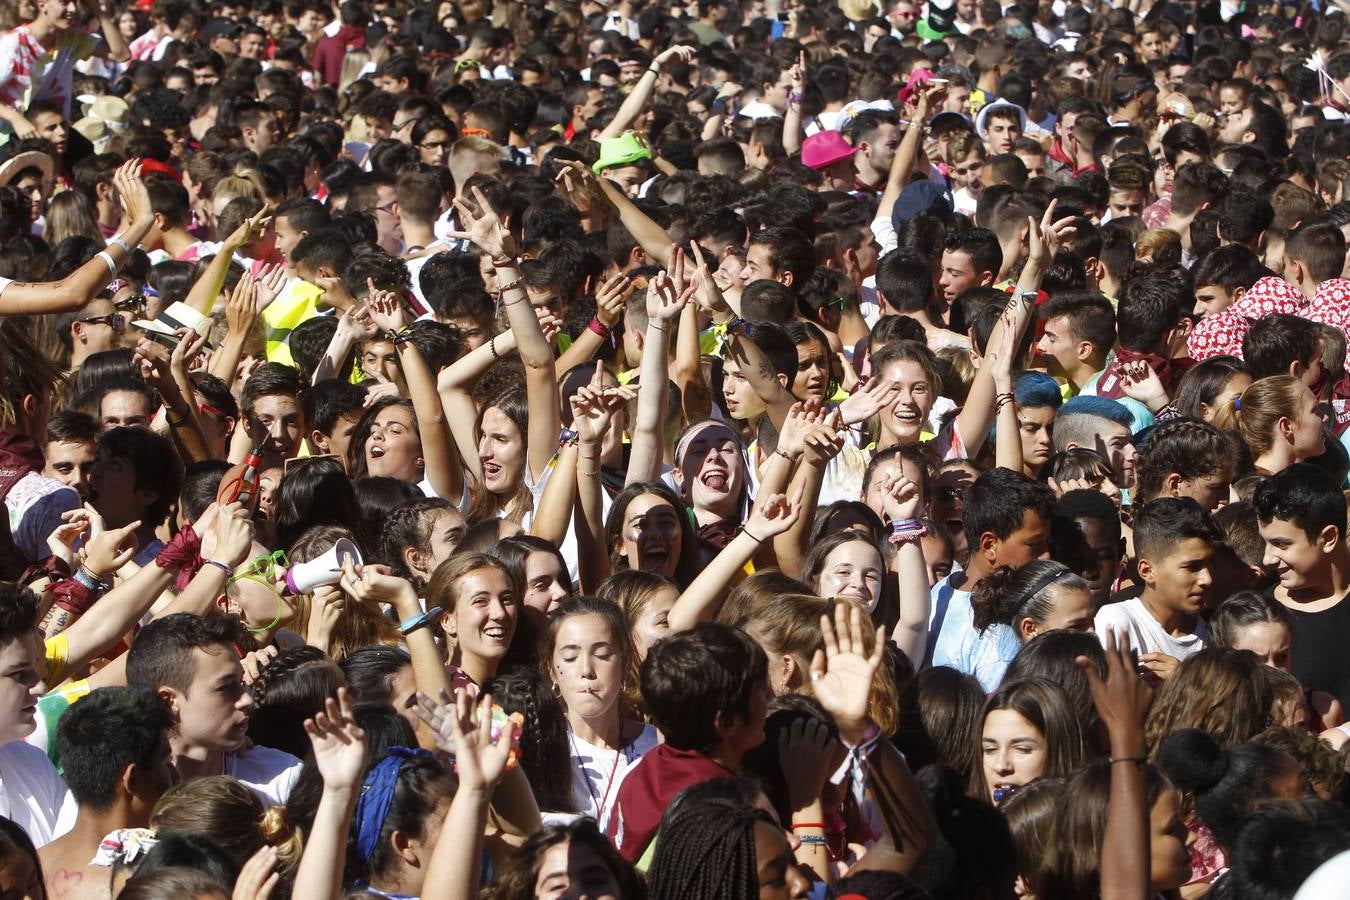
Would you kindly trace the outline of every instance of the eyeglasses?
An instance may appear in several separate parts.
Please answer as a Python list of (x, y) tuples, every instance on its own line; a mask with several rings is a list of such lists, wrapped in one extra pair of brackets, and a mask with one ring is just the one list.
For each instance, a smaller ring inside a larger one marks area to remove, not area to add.
[(125, 317), (118, 313), (109, 314), (107, 315), (81, 318), (76, 321), (86, 324), (105, 324), (110, 326), (114, 330), (120, 332), (124, 330), (125, 326)]
[(271, 553), (258, 556), (238, 569), (233, 576), (232, 581), (247, 580), (253, 580), (274, 589), (274, 582), (280, 578), (289, 565), (285, 551), (277, 550)]

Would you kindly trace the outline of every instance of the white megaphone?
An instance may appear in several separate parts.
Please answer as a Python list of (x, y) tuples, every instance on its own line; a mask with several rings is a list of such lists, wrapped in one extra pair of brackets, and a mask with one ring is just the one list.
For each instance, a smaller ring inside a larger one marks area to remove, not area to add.
[(363, 561), (360, 551), (350, 539), (340, 538), (327, 552), (315, 559), (292, 566), (285, 574), (284, 580), (289, 590), (295, 595), (308, 594), (319, 586), (334, 585), (339, 582), (344, 565), (349, 561), (354, 565), (361, 565)]

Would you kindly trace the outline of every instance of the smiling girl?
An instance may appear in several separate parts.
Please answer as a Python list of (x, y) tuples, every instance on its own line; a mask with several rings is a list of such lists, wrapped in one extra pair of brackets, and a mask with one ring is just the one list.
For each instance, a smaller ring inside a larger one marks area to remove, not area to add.
[(496, 674), (516, 632), (518, 613), (518, 589), (505, 565), (494, 557), (478, 553), (458, 553), (439, 566), (428, 584), (428, 607), (439, 607), (445, 611), (441, 624), (450, 644), (451, 681), (455, 688), (464, 687), (474, 692)]

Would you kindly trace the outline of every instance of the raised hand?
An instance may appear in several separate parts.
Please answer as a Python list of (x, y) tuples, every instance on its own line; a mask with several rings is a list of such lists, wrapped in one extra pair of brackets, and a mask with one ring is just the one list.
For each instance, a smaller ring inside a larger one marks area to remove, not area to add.
[(1020, 338), (1015, 307), (1021, 301), (1015, 295), (1005, 307), (1000, 316), (999, 340), (990, 342), (986, 353), (985, 364), (989, 369), (994, 381), (996, 392), (1007, 393), (1011, 391), (1012, 374), (1014, 369)]
[(1166, 390), (1156, 372), (1144, 359), (1129, 361), (1121, 366), (1121, 389), (1126, 396), (1143, 404), (1155, 413), (1166, 406), (1169, 400)]
[(376, 607), (381, 603), (391, 605), (402, 619), (420, 611), (420, 605), (415, 591), (407, 580), (393, 575), (384, 566), (364, 565), (358, 568), (349, 560), (344, 563), (339, 585), (346, 593), (358, 602)]
[(395, 332), (409, 324), (410, 316), (403, 302), (394, 292), (376, 288), (372, 279), (367, 278), (367, 292), (366, 304), (370, 315), (376, 327), (382, 330)]
[(859, 607), (836, 602), (833, 623), (828, 615), (820, 617), (824, 649), (815, 651), (810, 667), (812, 689), (816, 698), (835, 719), (842, 734), (855, 744), (859, 742), (870, 726), (869, 704), (873, 680), (881, 667), (885, 643), (885, 627), (878, 625), (872, 653), (868, 655), (865, 650), (863, 612)]
[(254, 530), (248, 509), (235, 501), (219, 508), (209, 528), (204, 530), (198, 525), (193, 527), (201, 538), (201, 552), (203, 559), (211, 559), (234, 568), (242, 565), (248, 558), (252, 548)]
[(889, 473), (883, 475), (881, 482), (881, 491), (884, 511), (891, 522), (917, 518), (920, 513), (923, 501), (922, 493), (917, 485), (902, 474), (893, 475)]
[(279, 858), (277, 847), (266, 844), (253, 854), (240, 870), (232, 891), (231, 900), (268, 900), (279, 881), (280, 873), (275, 871)]
[(831, 737), (825, 723), (815, 719), (801, 718), (780, 732), (778, 746), (780, 765), (786, 781), (794, 810), (805, 808), (820, 798), (827, 780), (837, 764), (836, 759), (839, 749), (839, 742)]
[(451, 232), (449, 236), (455, 239), (468, 240), (490, 255), (495, 261), (517, 256), (517, 250), (513, 236), (497, 214), (488, 203), (480, 188), (474, 186), (472, 190), (475, 204), (471, 204), (461, 197), (455, 198), (454, 202), (463, 230)]
[(256, 279), (257, 302), (256, 307), (259, 313), (265, 309), (274, 301), (286, 284), (285, 266), (279, 263), (274, 263), (261, 268)]
[(584, 163), (574, 160), (556, 160), (559, 170), (555, 180), (559, 185), (565, 198), (583, 215), (604, 205), (603, 193), (595, 175)]
[(821, 403), (815, 400), (796, 401), (790, 409), (780, 430), (775, 452), (795, 460), (804, 453), (807, 437), (825, 422), (827, 414)]
[(243, 682), (249, 686), (259, 680), (263, 671), (277, 658), (279, 651), (275, 644), (271, 644), (258, 650), (245, 654), (241, 661), (244, 671)]
[(99, 532), (88, 541), (85, 552), (84, 566), (99, 578), (105, 578), (115, 573), (135, 556), (138, 547), (135, 532), (142, 522), (138, 520), (117, 529), (103, 531), (100, 520)]
[(678, 244), (672, 243), (668, 251), (666, 266), (666, 270), (671, 280), (676, 294), (683, 294), (688, 284), (686, 277), (686, 256)]
[(336, 700), (330, 697), (326, 699), (324, 711), (305, 721), (304, 726), (312, 745), (315, 764), (323, 778), (325, 789), (354, 790), (359, 787), (364, 773), (366, 752), (364, 731), (356, 724), (346, 687), (338, 687)]
[(141, 176), (142, 167), (139, 159), (133, 158), (123, 163), (114, 174), (113, 183), (123, 206), (123, 222), (129, 224), (147, 224), (153, 221), (153, 212), (148, 190)]
[(442, 690), (438, 700), (419, 690), (414, 697), (414, 703), (410, 708), (415, 716), (426, 725), (433, 737), (439, 750), (447, 754), (456, 755), (457, 745), (451, 722), (457, 717), (452, 699)]
[(344, 310), (339, 319), (339, 328), (345, 328), (348, 334), (356, 341), (364, 341), (374, 337), (379, 330), (366, 304), (362, 303), (348, 307)]
[(691, 281), (695, 288), (695, 299), (702, 311), (709, 314), (728, 309), (728, 305), (701, 248), (697, 243), (692, 243), (692, 249), (696, 263)]
[(844, 439), (841, 413), (837, 408), (826, 418), (825, 422), (816, 428), (807, 438), (804, 444), (807, 461), (814, 465), (825, 465), (842, 451)]
[(1083, 655), (1074, 661), (1084, 672), (1088, 680), (1094, 704), (1110, 738), (1111, 756), (1116, 757), (1142, 756), (1144, 751), (1143, 734), (1143, 722), (1152, 698), (1152, 689), (1136, 675), (1128, 642), (1113, 629), (1106, 636), (1107, 679), (1103, 681), (1094, 662)]
[(684, 62), (690, 62), (695, 58), (697, 51), (695, 47), (687, 45), (678, 45), (666, 49), (655, 57), (653, 61), (657, 66), (663, 65), (677, 58)]
[(225, 240), (225, 245), (231, 251), (244, 246), (261, 236), (270, 221), (269, 209), (264, 205), (257, 213), (243, 221)]
[(491, 694), (484, 695), (478, 702), (476, 708), (466, 692), (461, 689), (456, 691), (456, 715), (450, 716), (447, 723), (451, 737), (457, 749), (455, 756), (455, 767), (460, 789), (475, 791), (489, 791), (510, 767), (524, 722), (518, 712), (508, 717), (506, 726), (493, 735), (493, 707)]
[(236, 285), (226, 303), (226, 318), (229, 335), (241, 337), (248, 334), (258, 314), (257, 303), (257, 290), (256, 283), (250, 275), (246, 272)]
[(603, 283), (596, 292), (596, 318), (607, 328), (615, 328), (623, 315), (631, 283), (631, 279), (627, 274), (620, 272)]
[(646, 301), (649, 323), (654, 322), (668, 323), (678, 318), (690, 296), (689, 292), (681, 292), (676, 289), (673, 279), (663, 270), (658, 273), (648, 286)]
[(863, 386), (859, 386), (849, 397), (840, 403), (838, 408), (844, 425), (853, 425), (867, 420), (888, 408), (894, 403), (900, 389), (899, 383), (873, 376)]
[(602, 387), (600, 367), (589, 384), (581, 387), (570, 400), (573, 417), (573, 424), (583, 443), (597, 445), (601, 443), (609, 428), (614, 414), (637, 396), (636, 390), (630, 387), (622, 386), (606, 388)]
[(206, 344), (206, 336), (193, 329), (183, 329), (179, 341), (170, 352), (170, 368), (172, 372), (186, 380), (187, 373), (194, 369), (194, 364), (200, 359), (202, 351)]
[(792, 496), (781, 494), (772, 494), (757, 500), (742, 529), (757, 541), (763, 542), (784, 533), (792, 527), (800, 514), (805, 484), (798, 483)]

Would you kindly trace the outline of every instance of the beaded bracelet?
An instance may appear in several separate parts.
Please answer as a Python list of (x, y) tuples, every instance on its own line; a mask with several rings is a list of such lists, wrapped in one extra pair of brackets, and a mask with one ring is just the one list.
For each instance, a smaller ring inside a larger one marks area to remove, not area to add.
[(928, 529), (919, 520), (911, 518), (909, 519), (896, 520), (891, 523), (892, 533), (889, 540), (892, 544), (911, 543), (916, 542), (929, 534)]

